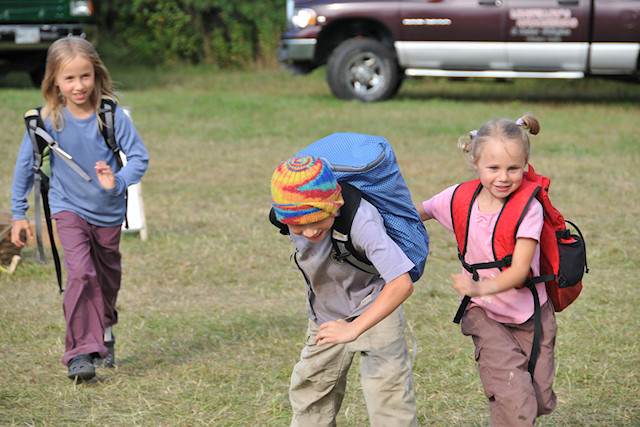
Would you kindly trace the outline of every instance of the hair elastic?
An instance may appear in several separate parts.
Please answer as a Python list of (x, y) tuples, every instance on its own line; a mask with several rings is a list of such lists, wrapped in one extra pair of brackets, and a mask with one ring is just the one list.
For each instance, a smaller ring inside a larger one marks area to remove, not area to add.
[(516, 122), (515, 122), (517, 126), (521, 126), (525, 124), (521, 116)]

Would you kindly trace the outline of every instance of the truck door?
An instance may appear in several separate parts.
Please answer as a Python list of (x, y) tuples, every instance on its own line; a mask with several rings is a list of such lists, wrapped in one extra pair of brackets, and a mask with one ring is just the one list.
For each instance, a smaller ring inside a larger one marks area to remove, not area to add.
[(506, 62), (505, 39), (506, 15), (502, 0), (406, 0), (401, 2), (400, 17), (401, 24), (400, 39), (396, 44), (400, 65), (404, 68), (420, 68), (449, 70), (462, 69), (473, 70), (504, 69)]
[(590, 57), (590, 69), (594, 74), (623, 75), (632, 75), (637, 72), (640, 49), (640, 1), (634, 0), (620, 0), (616, 1), (606, 0), (595, 0), (593, 41)]
[(590, 17), (591, 13), (591, 0), (506, 0), (507, 18), (506, 22), (507, 42), (507, 56), (511, 69), (515, 71), (551, 71), (582, 72), (586, 71), (588, 58)]

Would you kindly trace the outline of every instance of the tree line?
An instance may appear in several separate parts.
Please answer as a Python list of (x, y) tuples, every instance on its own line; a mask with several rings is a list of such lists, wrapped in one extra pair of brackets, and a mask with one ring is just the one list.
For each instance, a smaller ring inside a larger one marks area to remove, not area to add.
[(122, 59), (133, 58), (137, 61), (156, 64), (186, 63), (215, 65), (221, 68), (240, 67), (258, 64), (270, 64), (275, 62), (277, 41), (285, 26), (285, 0), (111, 0), (98, 5), (97, 16), (101, 45), (105, 45), (111, 54)]

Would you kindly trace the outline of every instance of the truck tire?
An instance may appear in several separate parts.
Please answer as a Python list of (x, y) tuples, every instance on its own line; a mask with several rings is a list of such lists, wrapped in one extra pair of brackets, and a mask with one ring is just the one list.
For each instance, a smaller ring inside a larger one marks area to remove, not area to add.
[(355, 99), (364, 102), (373, 102), (386, 100), (394, 96), (398, 90), (402, 81), (395, 54), (377, 40), (369, 38), (353, 38), (343, 42), (333, 51), (328, 60), (327, 67), (327, 78), (330, 89), (335, 97), (346, 100)]

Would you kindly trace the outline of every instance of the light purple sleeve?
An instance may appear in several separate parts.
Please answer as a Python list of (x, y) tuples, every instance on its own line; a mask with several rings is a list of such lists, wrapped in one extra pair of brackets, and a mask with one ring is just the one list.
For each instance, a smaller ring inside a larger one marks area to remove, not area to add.
[(422, 205), (428, 217), (435, 219), (443, 226), (449, 230), (453, 231), (451, 212), (451, 202), (454, 191), (458, 185), (457, 184), (444, 190), (426, 201), (422, 202)]
[(370, 260), (386, 283), (391, 281), (403, 274), (408, 272), (415, 266), (402, 250), (387, 233), (384, 226), (384, 222), (377, 209), (368, 202), (363, 199), (356, 215), (353, 220), (351, 238), (355, 248), (360, 251)]

